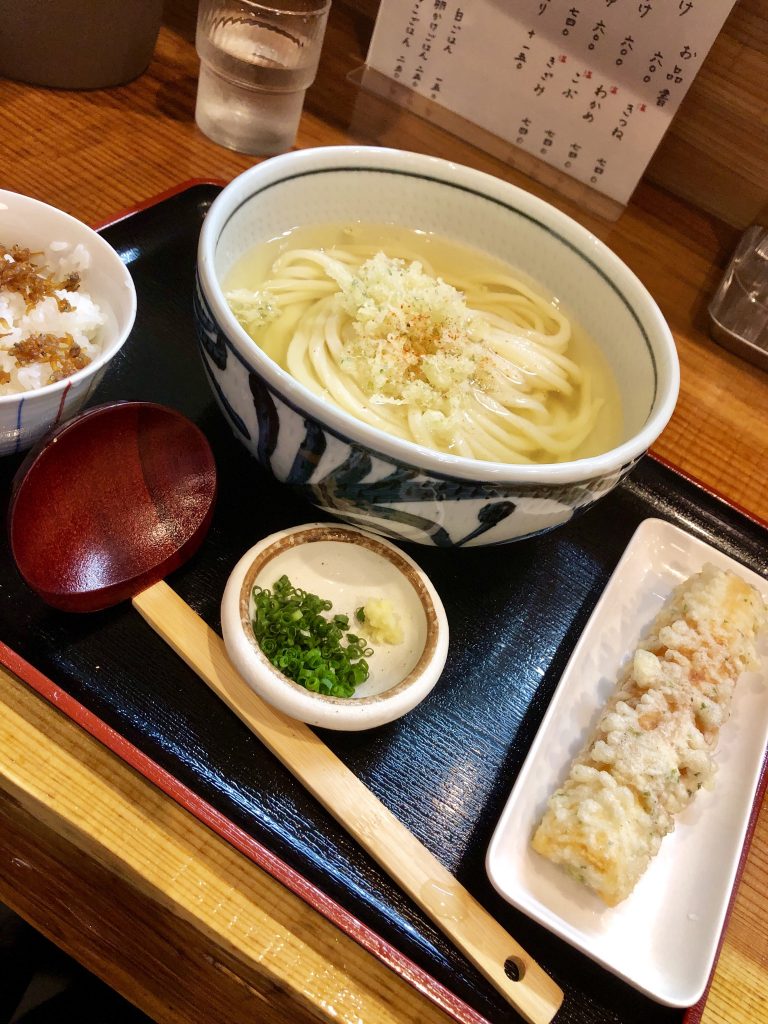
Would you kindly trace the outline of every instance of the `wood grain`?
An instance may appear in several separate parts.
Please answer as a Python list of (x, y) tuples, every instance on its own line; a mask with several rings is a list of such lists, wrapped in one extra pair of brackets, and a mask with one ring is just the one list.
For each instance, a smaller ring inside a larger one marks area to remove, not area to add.
[(0, 669), (0, 899), (162, 1024), (194, 1021), (209, 1024), (310, 1024), (321, 1020), (397, 1023), (405, 1018), (435, 1024), (448, 1020), (443, 1013), (297, 897), (217, 837), (5, 670)]
[[(562, 1003), (563, 993), (517, 942), (479, 904), (403, 824), (375, 796), (306, 725), (285, 716), (261, 700), (233, 668), (222, 641), (165, 582), (160, 582), (134, 597), (133, 606), (152, 627), (248, 727), (450, 939), (529, 1024), (549, 1024)], [(508, 959), (513, 961), (520, 975), (513, 981), (504, 970)]]
[[(0, 676), (0, 899), (7, 901), (160, 1021), (241, 1020), (287, 1021), (357, 1019), (367, 1023), (444, 1019), (434, 1006), (229, 848), (6, 674)], [(615, 225), (601, 220), (435, 126), (357, 92), (346, 76), (363, 62), (371, 21), (335, 0), (317, 83), (309, 90), (298, 146), (370, 141), (442, 155), (504, 177), (556, 204), (595, 232), (629, 264), (656, 297), (676, 336), (682, 367), (681, 395), (675, 415), (654, 448), (659, 454), (761, 518), (768, 519), (768, 376), (717, 346), (706, 334), (705, 309), (739, 232), (647, 180)], [(166, 22), (149, 72), (128, 86), (86, 93), (54, 92), (0, 80), (0, 112), (3, 118), (3, 186), (43, 199), (95, 224), (188, 178), (228, 179), (255, 161), (210, 143), (193, 125), (197, 62), (192, 42), (195, 4), (190, 0), (166, 0)], [(768, 1005), (768, 810), (763, 808), (703, 1018), (704, 1024), (757, 1024)], [(682, 170), (694, 180), (711, 181), (730, 195), (750, 194), (736, 159), (739, 140), (734, 136), (725, 155), (699, 141), (691, 130)], [(739, 45), (765, 52), (766, 10), (763, 0), (740, 0), (726, 30)], [(311, 983), (302, 986), (293, 958), (306, 939), (316, 958)], [(754, 101), (756, 154), (762, 153), (765, 95)], [(723, 87), (724, 110), (743, 94)], [(58, 871), (58, 892), (46, 881)]]
[(768, 157), (768, 7), (763, 0), (738, 0), (645, 173), (647, 178), (738, 227), (746, 227), (768, 203), (766, 168)]

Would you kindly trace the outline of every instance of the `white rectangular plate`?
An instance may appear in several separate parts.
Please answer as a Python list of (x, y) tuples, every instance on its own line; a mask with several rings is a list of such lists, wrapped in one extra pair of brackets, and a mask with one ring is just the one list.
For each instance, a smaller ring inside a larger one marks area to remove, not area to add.
[(615, 908), (606, 908), (597, 896), (530, 848), (530, 838), (543, 813), (548, 798), (567, 775), (571, 761), (588, 739), (602, 708), (613, 691), (621, 666), (626, 663), (674, 587), (708, 563), (733, 571), (758, 588), (768, 601), (768, 583), (755, 573), (678, 528), (660, 520), (648, 519), (639, 526), (607, 585), (567, 665), (491, 840), (486, 861), (489, 878), (500, 894), (519, 909), (658, 1002), (679, 1007), (693, 1005), (704, 993), (717, 949), (760, 776), (768, 735), (768, 701), (766, 697), (766, 646), (763, 640), (761, 671), (744, 674), (736, 687), (731, 718), (721, 731), (716, 757), (718, 768), (714, 791), (701, 791), (687, 809), (677, 817), (675, 830), (662, 841), (661, 850), (630, 896)]

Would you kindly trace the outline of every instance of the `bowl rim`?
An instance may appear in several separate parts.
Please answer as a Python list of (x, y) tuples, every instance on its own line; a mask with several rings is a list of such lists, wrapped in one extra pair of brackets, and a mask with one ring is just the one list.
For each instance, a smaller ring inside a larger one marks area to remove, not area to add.
[[(444, 477), (500, 483), (565, 484), (595, 479), (631, 466), (654, 442), (671, 418), (678, 398), (680, 378), (679, 363), (674, 338), (657, 304), (638, 277), (612, 250), (586, 228), (553, 205), (515, 185), (487, 173), (441, 158), (392, 148), (371, 146), (334, 146), (300, 150), (270, 158), (235, 177), (214, 200), (203, 223), (198, 246), (197, 267), (202, 292), (235, 355), (247, 368), (256, 370), (270, 389), (291, 407), (316, 419), (325, 429), (344, 440), (358, 443), (385, 457)], [(461, 187), (534, 216), (591, 263), (616, 288), (615, 279), (619, 278), (621, 294), (635, 317), (640, 308), (656, 368), (656, 393), (653, 407), (641, 428), (630, 438), (604, 453), (561, 463), (514, 464), (479, 460), (437, 451), (387, 433), (322, 400), (283, 369), (256, 345), (230, 310), (214, 268), (216, 249), (222, 232), (233, 215), (262, 188), (285, 178), (332, 170), (363, 170), (399, 171), (405, 175), (424, 175), (448, 185)]]
[(48, 203), (14, 191), (0, 188), (0, 204), (12, 203), (22, 205), (28, 204), (51, 214), (55, 220), (76, 226), (76, 229), (92, 236), (88, 244), (119, 266), (119, 272), (123, 282), (128, 287), (129, 305), (124, 328), (118, 327), (116, 344), (108, 350), (104, 350), (83, 368), (59, 381), (36, 388), (0, 395), (0, 407), (10, 405), (39, 396), (49, 396), (68, 389), (92, 376), (109, 363), (124, 345), (134, 326), (137, 312), (137, 295), (135, 285), (129, 271), (117, 252), (97, 231), (77, 218)]
[[(354, 526), (331, 521), (307, 523), (277, 531), (259, 540), (241, 557), (229, 576), (221, 601), (221, 627), (228, 656), (245, 680), (263, 699), (291, 717), (298, 717), (312, 725), (338, 729), (362, 729), (375, 727), (397, 719), (421, 703), (434, 687), (442, 673), (448, 650), (448, 621), (441, 599), (425, 572), (411, 557), (390, 541)], [(405, 677), (383, 692), (362, 697), (340, 698), (310, 691), (283, 674), (269, 662), (252, 633), (248, 612), (254, 579), (271, 560), (287, 550), (306, 544), (328, 542), (358, 545), (385, 559), (416, 593), (426, 618), (426, 633), (423, 648), (416, 662)]]

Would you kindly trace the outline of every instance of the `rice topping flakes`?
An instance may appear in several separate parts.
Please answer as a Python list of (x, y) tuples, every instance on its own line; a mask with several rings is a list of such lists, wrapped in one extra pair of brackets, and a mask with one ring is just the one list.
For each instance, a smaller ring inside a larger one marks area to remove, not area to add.
[(0, 242), (0, 394), (12, 394), (36, 389), (59, 381), (86, 367), (101, 350), (99, 332), (105, 321), (104, 314), (81, 287), (83, 273), (90, 265), (90, 253), (81, 245), (71, 246), (53, 242), (46, 252), (34, 251), (17, 244), (9, 246)]
[(32, 253), (29, 249), (14, 245), (9, 249), (0, 242), (0, 289), (19, 293), (24, 299), (29, 310), (46, 296), (54, 296), (61, 311), (63, 307), (72, 308), (66, 299), (57, 295), (58, 290), (76, 291), (80, 284), (80, 274), (75, 271), (70, 273), (62, 280), (57, 282), (52, 274), (39, 266), (35, 261), (35, 257), (40, 257), (43, 253)]

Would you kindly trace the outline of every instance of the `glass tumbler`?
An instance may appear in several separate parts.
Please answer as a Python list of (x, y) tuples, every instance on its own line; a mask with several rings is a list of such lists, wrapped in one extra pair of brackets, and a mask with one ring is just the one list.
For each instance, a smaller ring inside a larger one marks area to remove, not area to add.
[(289, 150), (294, 143), (306, 91), (315, 78), (331, 0), (277, 0), (273, 3), (244, 0), (199, 0), (196, 46), (201, 62), (196, 105), (196, 124), (209, 138), (230, 149), (257, 155), (269, 155)]

